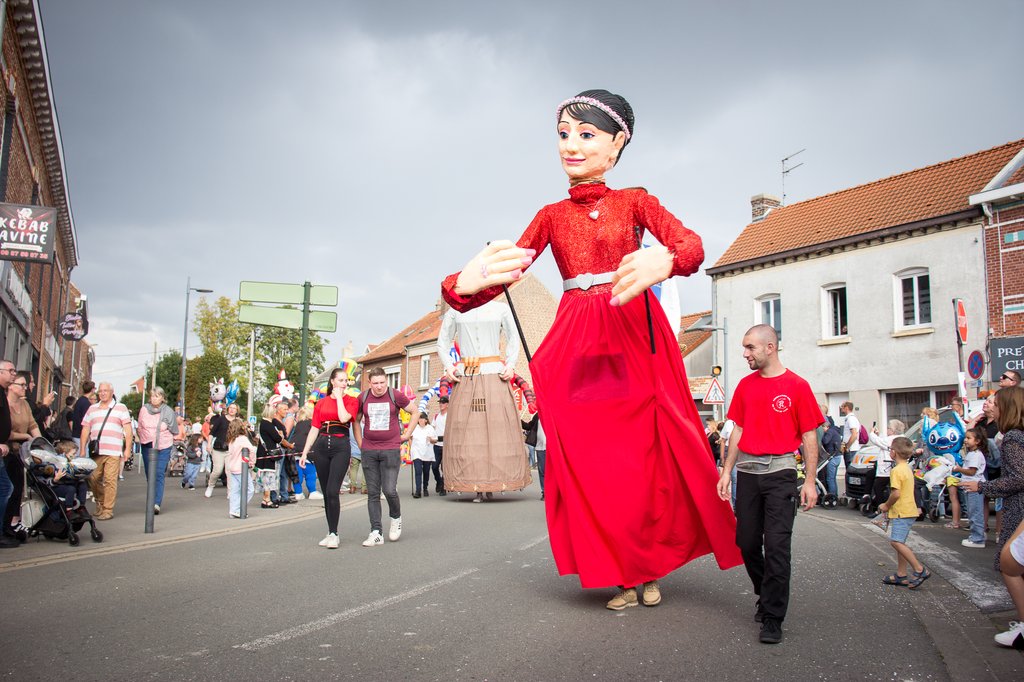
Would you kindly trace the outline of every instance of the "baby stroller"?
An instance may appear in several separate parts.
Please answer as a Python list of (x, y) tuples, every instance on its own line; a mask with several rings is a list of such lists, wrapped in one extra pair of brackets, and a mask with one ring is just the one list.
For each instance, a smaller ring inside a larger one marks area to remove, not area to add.
[(878, 447), (867, 445), (860, 448), (854, 455), (850, 464), (846, 469), (846, 481), (845, 496), (840, 498), (839, 504), (845, 504), (851, 509), (859, 508), (865, 516), (869, 516), (874, 511), (873, 507), (872, 498), (876, 473), (876, 461), (880, 453)]
[(933, 456), (923, 458), (924, 471), (922, 478), (926, 487), (925, 504), (922, 509), (928, 519), (934, 523), (945, 517), (947, 510), (951, 509), (950, 500), (950, 494), (959, 494), (959, 487), (954, 486), (952, 491), (947, 484), (947, 479), (952, 473), (952, 464), (950, 458)]
[(86, 508), (84, 499), (78, 501), (78, 507), (68, 510), (63, 500), (54, 489), (54, 476), (61, 471), (65, 473), (61, 480), (71, 485), (86, 481), (96, 469), (96, 463), (89, 458), (78, 458), (68, 461), (66, 457), (57, 453), (51, 444), (43, 438), (36, 438), (22, 444), (21, 455), (26, 471), (28, 484), (41, 498), (45, 508), (41, 518), (28, 529), (29, 535), (35, 537), (42, 535), (48, 539), (65, 540), (72, 546), (77, 546), (80, 542), (78, 534), (87, 523), (90, 527), (90, 535), (95, 542), (102, 542), (103, 536)]
[(185, 448), (184, 444), (180, 442), (174, 444), (168, 466), (167, 476), (183, 476), (185, 463), (186, 463)]
[[(826, 509), (834, 509), (839, 505), (838, 497), (827, 492), (826, 470), (828, 463), (828, 458), (824, 457), (819, 459), (816, 470), (815, 485), (819, 500), (819, 505)], [(798, 476), (797, 485), (797, 496), (806, 476), (805, 466), (803, 461), (802, 454), (798, 453), (797, 456)]]

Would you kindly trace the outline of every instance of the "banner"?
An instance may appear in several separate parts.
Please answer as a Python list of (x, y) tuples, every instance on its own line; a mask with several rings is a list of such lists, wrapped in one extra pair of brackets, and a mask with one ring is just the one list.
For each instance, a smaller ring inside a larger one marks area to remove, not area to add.
[(54, 245), (56, 237), (56, 209), (46, 207), (0, 203), (0, 260), (17, 260), (53, 264)]
[(84, 313), (78, 312), (72, 312), (65, 314), (60, 324), (60, 334), (63, 339), (70, 341), (81, 341), (88, 333), (88, 320)]

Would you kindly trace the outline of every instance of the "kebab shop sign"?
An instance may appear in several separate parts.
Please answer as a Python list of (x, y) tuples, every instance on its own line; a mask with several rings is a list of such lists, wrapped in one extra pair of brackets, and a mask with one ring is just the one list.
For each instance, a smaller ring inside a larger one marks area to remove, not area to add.
[(44, 263), (53, 263), (54, 242), (56, 230), (56, 209), (47, 207), (0, 203), (0, 260), (17, 260)]

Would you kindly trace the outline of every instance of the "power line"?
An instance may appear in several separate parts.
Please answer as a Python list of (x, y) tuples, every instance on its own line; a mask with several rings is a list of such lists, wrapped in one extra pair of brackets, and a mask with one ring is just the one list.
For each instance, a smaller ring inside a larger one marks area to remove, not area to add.
[[(153, 350), (134, 353), (112, 354), (98, 354), (94, 356), (97, 358), (114, 358), (121, 357), (144, 356), (153, 356)], [(158, 350), (156, 354), (161, 355), (176, 351), (180, 353), (179, 348), (171, 348), (173, 349)]]

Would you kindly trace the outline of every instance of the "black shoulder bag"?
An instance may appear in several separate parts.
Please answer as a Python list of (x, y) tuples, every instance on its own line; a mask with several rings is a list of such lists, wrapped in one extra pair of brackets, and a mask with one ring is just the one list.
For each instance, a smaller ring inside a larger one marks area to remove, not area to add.
[[(108, 411), (103, 421), (100, 429), (95, 439), (90, 438), (89, 442), (87, 445), (88, 453), (89, 457), (94, 459), (99, 456), (99, 440), (114, 406), (112, 406)], [(93, 435), (90, 432), (90, 437)]]

